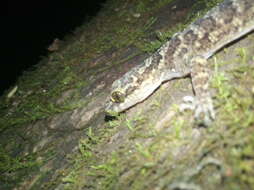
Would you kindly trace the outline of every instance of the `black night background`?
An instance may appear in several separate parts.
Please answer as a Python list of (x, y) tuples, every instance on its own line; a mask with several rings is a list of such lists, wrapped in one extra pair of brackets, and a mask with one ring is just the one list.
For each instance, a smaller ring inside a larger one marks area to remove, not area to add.
[(18, 77), (26, 70), (30, 68), (38, 62), (41, 56), (46, 56), (48, 52), (47, 47), (52, 43), (55, 38), (62, 39), (66, 35), (70, 34), (77, 27), (81, 25), (82, 23), (87, 22), (99, 11), (105, 0), (77, 0), (73, 1), (69, 0), (51, 0), (27, 1), (9, 0), (7, 3), (7, 8), (5, 14), (6, 28), (7, 34), (4, 38), (5, 43), (2, 43), (4, 60), (1, 64), (0, 75), (0, 95), (7, 89), (14, 84)]

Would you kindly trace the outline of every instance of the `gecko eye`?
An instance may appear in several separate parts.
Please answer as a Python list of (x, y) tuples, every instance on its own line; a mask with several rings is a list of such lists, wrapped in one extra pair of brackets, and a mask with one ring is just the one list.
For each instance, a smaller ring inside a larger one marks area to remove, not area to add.
[(125, 102), (124, 101), (125, 98), (123, 93), (119, 91), (114, 91), (111, 95), (111, 101), (117, 103)]

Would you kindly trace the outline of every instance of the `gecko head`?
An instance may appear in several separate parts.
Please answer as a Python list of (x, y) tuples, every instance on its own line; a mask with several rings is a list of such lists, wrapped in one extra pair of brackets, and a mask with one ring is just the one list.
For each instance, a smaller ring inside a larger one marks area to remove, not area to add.
[(142, 80), (138, 80), (135, 76), (136, 75), (127, 75), (116, 81), (112, 84), (112, 88), (111, 91), (110, 96), (107, 101), (105, 111), (107, 115), (115, 116), (119, 113), (124, 111), (137, 104), (141, 102), (149, 96), (160, 84), (159, 82), (153, 82), (152, 77), (148, 77)]
[[(105, 111), (107, 115), (111, 115), (116, 116), (117, 114), (126, 110), (141, 102), (154, 92), (155, 89), (159, 87), (162, 81), (161, 78), (161, 74), (158, 69), (159, 63), (158, 65), (158, 60), (160, 60), (161, 56), (155, 56), (147, 59), (141, 64), (133, 68), (128, 72), (124, 74), (121, 78), (113, 82), (110, 95), (107, 102)], [(157, 64), (154, 64), (154, 61), (157, 61)]]

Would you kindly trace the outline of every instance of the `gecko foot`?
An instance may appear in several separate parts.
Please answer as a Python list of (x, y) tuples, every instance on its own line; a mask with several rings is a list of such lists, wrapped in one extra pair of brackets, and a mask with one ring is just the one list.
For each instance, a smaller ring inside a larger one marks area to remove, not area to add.
[(180, 105), (180, 111), (191, 110), (192, 110), (194, 111), (194, 115), (195, 121), (198, 125), (205, 126), (207, 126), (206, 127), (211, 125), (213, 120), (215, 119), (215, 114), (211, 98), (209, 97), (208, 97), (204, 99), (199, 99), (196, 97), (189, 96), (185, 96), (183, 99), (184, 103)]

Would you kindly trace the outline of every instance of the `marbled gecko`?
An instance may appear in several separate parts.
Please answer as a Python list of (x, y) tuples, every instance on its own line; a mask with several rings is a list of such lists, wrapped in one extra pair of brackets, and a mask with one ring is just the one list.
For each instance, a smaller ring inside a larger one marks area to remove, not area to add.
[(125, 74), (119, 79), (112, 84), (112, 91), (106, 105), (106, 113), (110, 114), (122, 112), (131, 107), (144, 100), (150, 95), (164, 82), (176, 78), (190, 76), (195, 94), (193, 105), (194, 103), (195, 118), (205, 125), (209, 125), (215, 117), (215, 114), (208, 86), (209, 80), (209, 76), (207, 70), (207, 59), (226, 45), (244, 35), (254, 30), (254, 0), (226, 0), (212, 9), (202, 18), (189, 25), (185, 30), (176, 34), (151, 56)]

